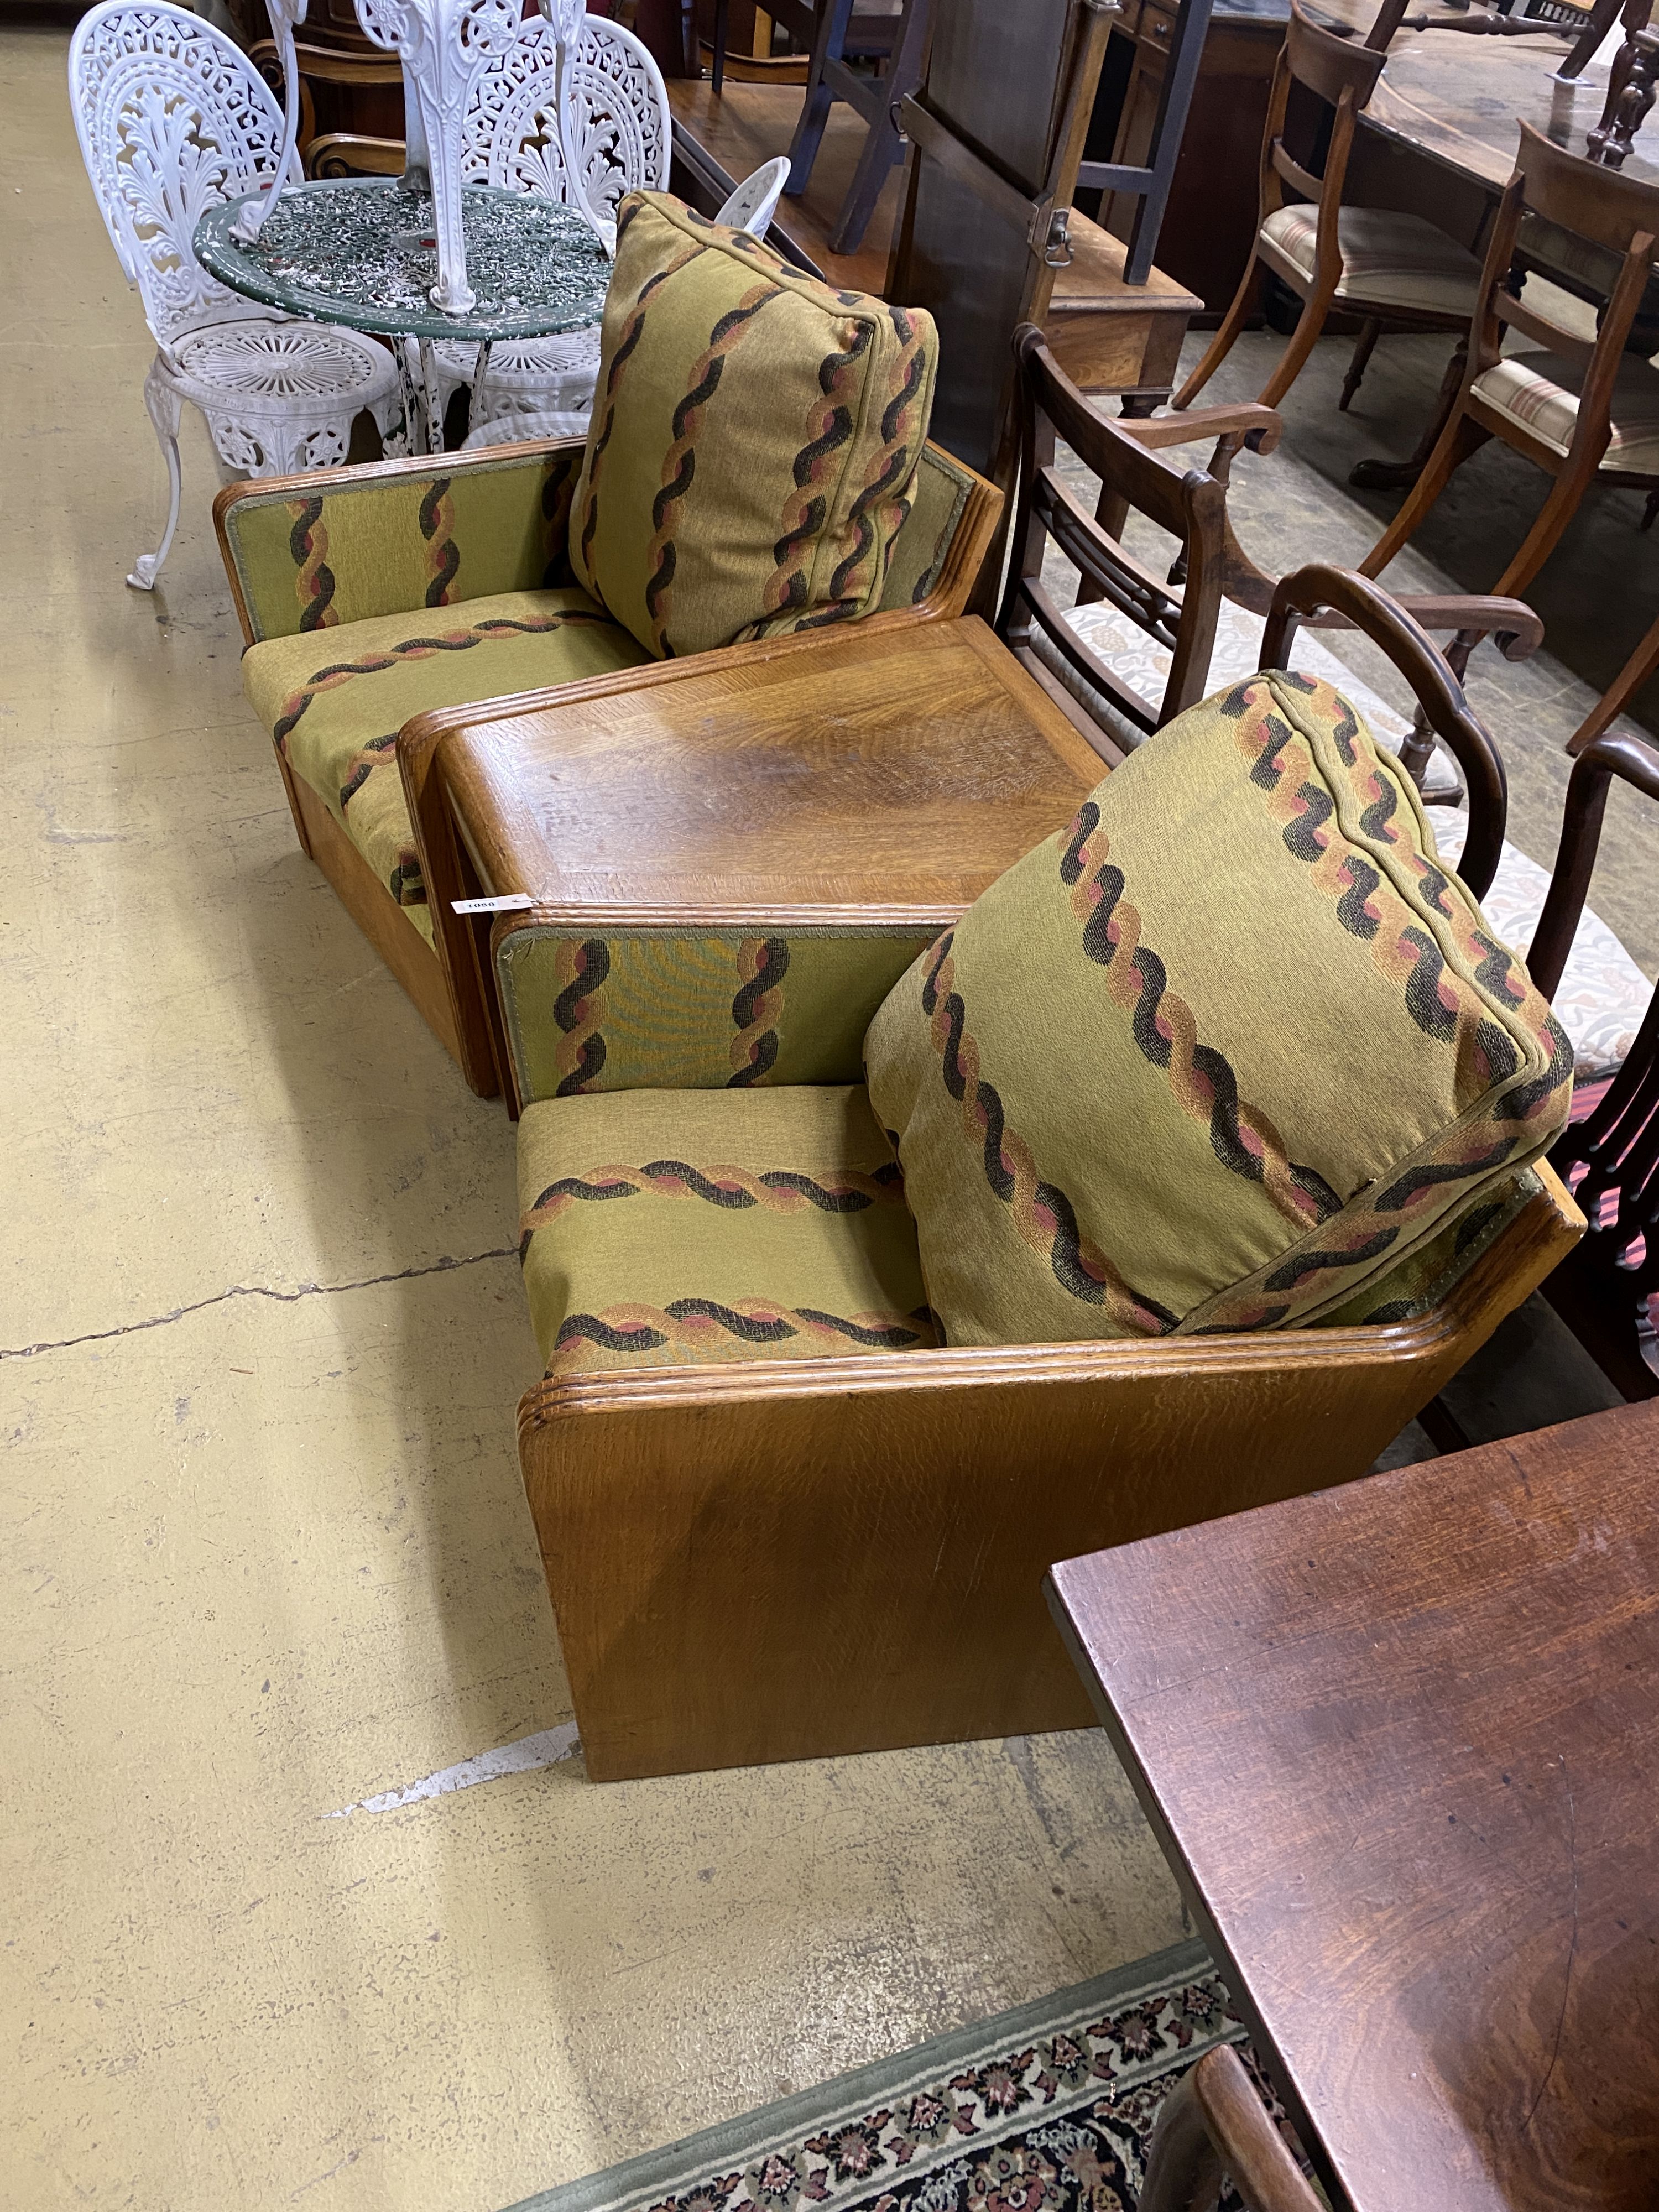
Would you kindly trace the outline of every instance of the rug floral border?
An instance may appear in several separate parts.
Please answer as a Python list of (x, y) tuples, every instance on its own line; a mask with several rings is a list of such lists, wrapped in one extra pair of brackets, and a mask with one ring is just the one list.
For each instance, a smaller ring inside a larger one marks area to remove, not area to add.
[(1027, 2157), (1069, 2169), (1081, 2183), (1104, 2160), (1135, 2185), (1150, 2123), (1173, 2080), (1216, 2044), (1244, 2039), (1227, 1993), (1201, 1942), (1188, 1942), (850, 2073), (654, 2151), (521, 2201), (509, 2212), (854, 2212), (866, 2204), (885, 2212), (942, 2212), (987, 2196), (986, 2184)]

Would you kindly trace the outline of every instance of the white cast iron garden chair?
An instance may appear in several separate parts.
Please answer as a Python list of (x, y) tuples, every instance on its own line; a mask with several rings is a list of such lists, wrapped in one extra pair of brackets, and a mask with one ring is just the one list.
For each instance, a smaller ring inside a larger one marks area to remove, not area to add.
[(202, 214), (275, 172), (283, 142), (283, 121), (270, 91), (235, 45), (199, 17), (161, 1), (105, 0), (80, 20), (69, 50), (70, 94), (84, 163), (122, 268), (139, 290), (157, 351), (145, 381), (144, 399), (169, 471), (169, 514), (158, 550), (140, 556), (127, 582), (151, 590), (174, 538), (182, 494), (178, 434), (186, 399), (202, 410), (221, 460), (234, 473), (263, 477), (338, 465), (346, 459), (354, 416), (367, 408), (391, 452), (402, 416), (396, 361), (386, 349), (345, 328), (290, 319), (239, 299), (200, 267), (191, 241)]

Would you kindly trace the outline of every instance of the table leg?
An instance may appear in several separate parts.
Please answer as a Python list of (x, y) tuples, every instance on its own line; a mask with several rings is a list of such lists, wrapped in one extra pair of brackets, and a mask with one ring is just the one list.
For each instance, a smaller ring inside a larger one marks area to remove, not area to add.
[(492, 342), (486, 338), (478, 343), (469, 410), (469, 436), (483, 424), (487, 416), (483, 403), (486, 380), (491, 356)]
[(412, 455), (429, 453), (431, 449), (424, 401), (409, 369), (405, 342), (402, 336), (394, 336), (392, 340), (393, 356), (397, 367), (400, 394), (404, 413), (409, 453)]
[(1433, 414), (1425, 425), (1413, 455), (1402, 462), (1390, 462), (1377, 459), (1361, 459), (1351, 469), (1348, 482), (1356, 488), (1376, 490), (1409, 490), (1416, 483), (1439, 439), (1461, 391), (1468, 359), (1468, 337), (1458, 342), (1447, 366)]
[(444, 451), (445, 428), (442, 406), (435, 374), (435, 362), (432, 341), (422, 337), (419, 346), (427, 425), (427, 453), (439, 453)]

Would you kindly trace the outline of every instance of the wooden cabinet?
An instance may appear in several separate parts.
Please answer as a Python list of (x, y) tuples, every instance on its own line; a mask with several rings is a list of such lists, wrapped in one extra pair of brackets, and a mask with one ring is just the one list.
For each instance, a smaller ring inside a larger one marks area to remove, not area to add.
[[(1273, 70), (1289, 21), (1286, 0), (1219, 0), (1209, 25), (1190, 113), (1156, 258), (1160, 270), (1202, 299), (1208, 314), (1218, 315), (1229, 306), (1247, 261), (1256, 222), (1260, 151)], [(1112, 32), (1085, 158), (1139, 163), (1146, 158), (1173, 31), (1175, 9), (1156, 0), (1127, 0)], [(1127, 240), (1137, 203), (1122, 196), (1109, 196), (1098, 218), (1112, 234)]]

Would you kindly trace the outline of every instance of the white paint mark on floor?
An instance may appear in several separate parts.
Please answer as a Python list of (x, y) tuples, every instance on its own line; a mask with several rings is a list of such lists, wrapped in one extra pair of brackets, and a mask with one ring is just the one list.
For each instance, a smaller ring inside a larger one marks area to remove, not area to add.
[(319, 1816), (325, 1818), (344, 1818), (356, 1812), (381, 1813), (513, 1774), (551, 1766), (579, 1753), (580, 1747), (576, 1724), (573, 1721), (486, 1751), (465, 1761), (428, 1775), (400, 1790), (393, 1790)]

